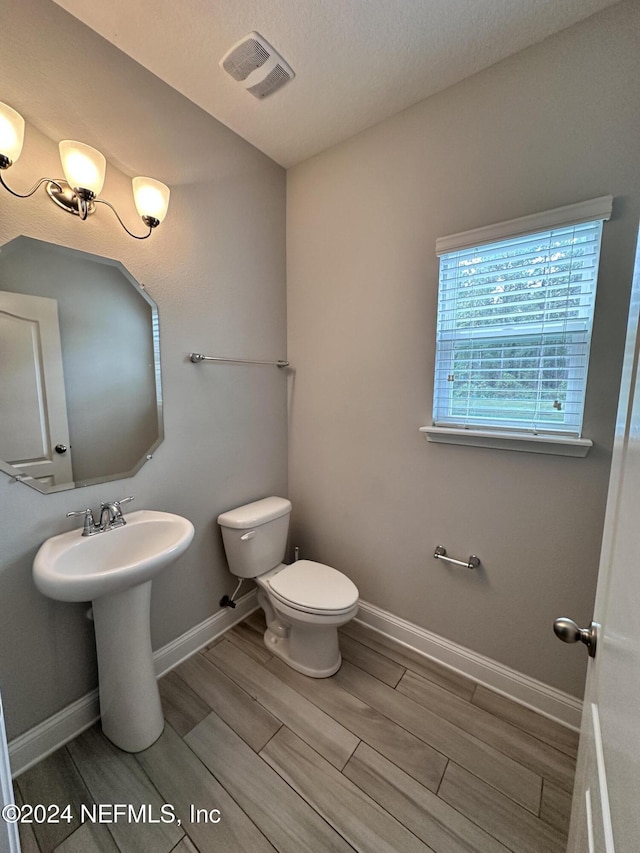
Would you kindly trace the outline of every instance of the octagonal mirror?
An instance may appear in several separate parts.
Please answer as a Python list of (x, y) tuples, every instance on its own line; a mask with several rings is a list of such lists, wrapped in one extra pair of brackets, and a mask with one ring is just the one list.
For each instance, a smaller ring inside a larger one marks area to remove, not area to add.
[(156, 304), (120, 262), (21, 235), (0, 249), (0, 469), (44, 494), (133, 476), (162, 441), (163, 433), (158, 313)]

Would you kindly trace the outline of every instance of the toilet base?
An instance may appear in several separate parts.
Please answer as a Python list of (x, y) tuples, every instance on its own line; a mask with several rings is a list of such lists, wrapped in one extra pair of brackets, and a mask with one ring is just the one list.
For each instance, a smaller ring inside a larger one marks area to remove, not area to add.
[(263, 580), (258, 578), (258, 589), (257, 600), (265, 614), (267, 628), (264, 634), (264, 642), (267, 649), (294, 669), (308, 676), (316, 678), (325, 678), (335, 674), (341, 666), (342, 660), (339, 647), (338, 628), (348, 622), (357, 614), (358, 607), (357, 603), (346, 612), (327, 615), (322, 615), (298, 611), (281, 602), (276, 605), (262, 586)]
[[(339, 670), (342, 660), (338, 645), (337, 629), (333, 629), (335, 636), (335, 649), (330, 637), (323, 636), (320, 644), (323, 648), (316, 648), (311, 655), (304, 658), (305, 663), (301, 662), (299, 656), (292, 653), (292, 632), (290, 631), (288, 636), (279, 636), (268, 628), (264, 634), (264, 642), (266, 647), (271, 653), (280, 658), (293, 669), (309, 677), (320, 678), (330, 677)], [(325, 628), (322, 633), (326, 634), (330, 630)], [(293, 635), (295, 649), (295, 629)]]

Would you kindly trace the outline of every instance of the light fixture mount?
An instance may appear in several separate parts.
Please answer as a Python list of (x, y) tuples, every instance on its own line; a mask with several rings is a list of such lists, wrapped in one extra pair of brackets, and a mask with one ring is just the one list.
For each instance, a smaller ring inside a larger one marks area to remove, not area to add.
[[(47, 193), (54, 203), (67, 212), (85, 218), (95, 212), (96, 207), (93, 199), (86, 199), (86, 204), (82, 204), (78, 192), (71, 188), (67, 182), (63, 180), (54, 181), (48, 181), (45, 188)], [(81, 211), (82, 206), (85, 209), (84, 217)]]

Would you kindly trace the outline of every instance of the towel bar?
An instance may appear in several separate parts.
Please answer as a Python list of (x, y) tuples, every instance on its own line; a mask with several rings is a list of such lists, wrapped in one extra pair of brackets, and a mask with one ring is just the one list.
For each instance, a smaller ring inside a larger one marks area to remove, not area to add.
[(202, 361), (207, 361), (233, 363), (248, 364), (272, 365), (281, 368), (289, 366), (289, 362), (285, 360), (270, 361), (241, 359), (214, 357), (208, 356), (198, 353), (193, 352), (188, 354), (192, 363), (198, 363)]

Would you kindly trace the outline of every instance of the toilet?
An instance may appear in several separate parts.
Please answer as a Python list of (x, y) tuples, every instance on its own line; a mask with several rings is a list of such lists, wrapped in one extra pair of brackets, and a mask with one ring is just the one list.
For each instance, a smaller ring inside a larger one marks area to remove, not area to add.
[(267, 648), (294, 669), (311, 677), (320, 678), (331, 676), (339, 669), (341, 662), (337, 629), (355, 616), (358, 610), (358, 589), (352, 581), (334, 568), (309, 560), (299, 560), (289, 565), (283, 564), (292, 505), (289, 500), (275, 496), (265, 498), (223, 513), (218, 518), (230, 570), (237, 578), (253, 578), (258, 586), (258, 602), (264, 611), (267, 625), (263, 640)]

